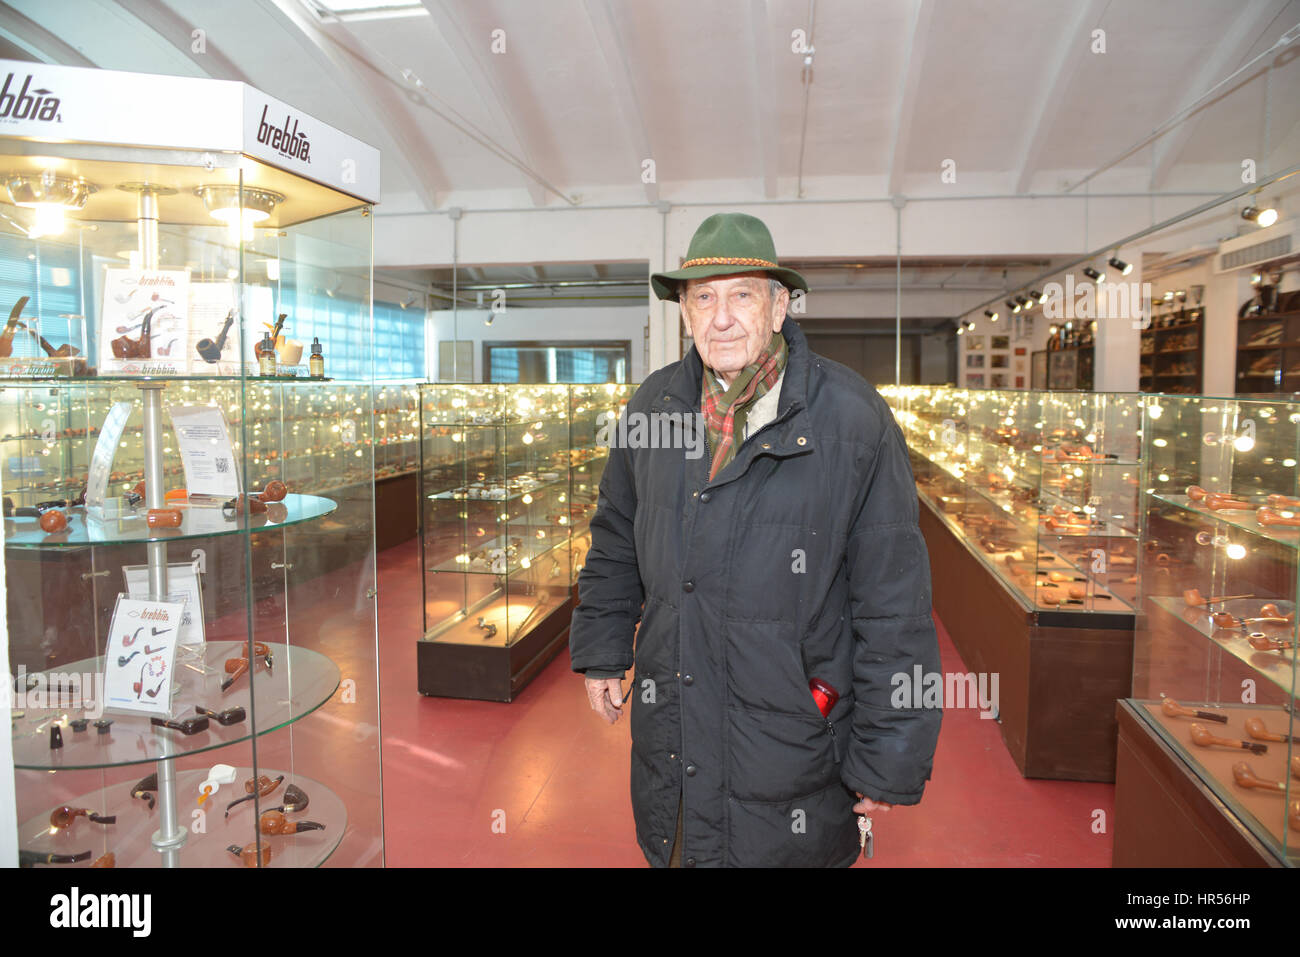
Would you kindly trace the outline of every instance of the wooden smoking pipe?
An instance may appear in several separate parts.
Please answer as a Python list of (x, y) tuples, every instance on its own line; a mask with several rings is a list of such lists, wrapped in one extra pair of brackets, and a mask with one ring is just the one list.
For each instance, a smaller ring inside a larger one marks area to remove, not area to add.
[(1185, 603), (1190, 606), (1203, 607), (1236, 599), (1253, 598), (1253, 594), (1218, 596), (1207, 598), (1202, 596), (1197, 588), (1184, 590), (1183, 596)]
[(161, 529), (166, 528), (180, 528), (183, 522), (183, 513), (177, 508), (160, 508), (158, 509), (151, 509), (147, 512), (146, 521), (148, 527)]
[(1289, 804), (1288, 822), (1290, 827), (1293, 831), (1300, 832), (1300, 799), (1293, 799)]
[(287, 494), (287, 487), (283, 481), (277, 480), (271, 480), (264, 487), (260, 493), (254, 493), (255, 497), (264, 503), (278, 502), (283, 501)]
[(1226, 715), (1216, 712), (1203, 711), (1185, 707), (1172, 698), (1165, 698), (1161, 704), (1162, 713), (1170, 717), (1194, 717), (1226, 724), (1229, 720)]
[[(241, 677), (249, 670), (249, 660), (245, 657), (235, 657), (227, 660), (224, 665), (224, 670), (228, 677), (221, 682), (220, 688), (222, 692), (226, 691)], [(254, 653), (258, 662), (264, 664), (269, 671), (273, 667), (268, 646), (261, 642), (254, 642)]]
[(325, 830), (325, 825), (312, 821), (289, 821), (282, 812), (269, 810), (262, 814), (259, 823), (261, 833), (267, 835), (282, 835), (314, 830)]
[(1271, 494), (1266, 496), (1266, 501), (1269, 506), (1280, 509), (1300, 509), (1300, 498), (1294, 498), (1278, 494)]
[(1059, 583), (1068, 582), (1086, 582), (1085, 578), (1070, 575), (1057, 571), (1052, 571), (1047, 574), (1050, 581)]
[[(1254, 739), (1281, 743), (1294, 740), (1293, 736), (1269, 731), (1260, 717), (1253, 717), (1246, 720), (1245, 727), (1249, 735)], [(1293, 757), (1293, 765), (1295, 760)]]
[(66, 530), (68, 523), (66, 513), (58, 509), (50, 509), (41, 513), (38, 519), (38, 523), (41, 529), (48, 533), (56, 533)]
[(1233, 777), (1238, 786), (1245, 788), (1257, 788), (1285, 793), (1286, 789), (1285, 783), (1259, 778), (1247, 762), (1236, 762), (1232, 767)]
[(1278, 526), (1285, 528), (1300, 528), (1300, 517), (1295, 516), (1288, 518), (1280, 512), (1267, 506), (1267, 504), (1255, 509), (1255, 521), (1267, 528)]
[[(246, 867), (259, 867), (259, 861), (258, 844), (254, 842), (241, 847), (233, 844), (228, 846), (227, 851), (239, 858)], [(268, 866), (271, 859), (271, 848), (269, 844), (262, 844), (260, 854), (260, 866)]]
[(1230, 511), (1234, 510), (1247, 511), (1255, 511), (1259, 506), (1254, 503), (1246, 502), (1238, 499), (1227, 497), (1222, 497), (1211, 494), (1205, 497), (1199, 504), (1212, 511)]
[(1086, 590), (1083, 586), (1077, 585), (1070, 585), (1067, 589), (1067, 593), (1071, 598), (1082, 599), (1086, 597)]
[(1193, 501), (1201, 502), (1208, 498), (1216, 498), (1228, 500), (1235, 500), (1245, 503), (1246, 500), (1231, 493), (1210, 492), (1197, 485), (1192, 485), (1187, 487), (1186, 492), (1189, 498)]
[(1261, 606), (1259, 614), (1262, 616), (1260, 620), (1267, 620), (1271, 619), (1290, 623), (1294, 622), (1295, 616), (1295, 610), (1283, 616), (1275, 603), (1269, 602)]
[(1190, 727), (1190, 738), (1199, 747), (1209, 747), (1216, 746), (1247, 750), (1257, 754), (1264, 754), (1267, 750), (1267, 745), (1245, 741), (1236, 741), (1213, 735), (1209, 730), (1199, 723), (1193, 723)]
[(12, 308), (9, 319), (0, 335), (0, 358), (7, 358), (12, 355), (14, 334), (19, 323), (19, 317), (30, 298), (26, 296), (22, 296)]
[(1270, 637), (1256, 632), (1249, 637), (1248, 642), (1252, 648), (1261, 651), (1284, 651), (1293, 648), (1293, 642), (1276, 639)]

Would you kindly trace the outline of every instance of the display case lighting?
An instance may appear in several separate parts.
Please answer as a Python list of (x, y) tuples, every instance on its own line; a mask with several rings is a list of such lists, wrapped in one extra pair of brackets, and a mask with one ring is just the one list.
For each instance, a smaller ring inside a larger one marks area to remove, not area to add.
[(36, 175), (25, 172), (15, 172), (5, 175), (5, 185), (11, 204), (33, 210), (33, 223), (28, 229), (28, 236), (33, 239), (61, 234), (66, 227), (66, 213), (83, 209), (89, 197), (98, 188), (79, 177), (61, 176), (48, 170)]

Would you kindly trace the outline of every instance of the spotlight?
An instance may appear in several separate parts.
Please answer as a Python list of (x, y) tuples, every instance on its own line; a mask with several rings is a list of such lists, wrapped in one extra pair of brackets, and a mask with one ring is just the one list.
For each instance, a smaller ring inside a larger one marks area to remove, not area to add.
[(1116, 257), (1111, 257), (1108, 261), (1109, 266), (1119, 271), (1122, 276), (1126, 276), (1131, 273), (1133, 268), (1132, 264), (1123, 261)]
[(1243, 209), (1241, 214), (1243, 219), (1254, 222), (1261, 227), (1267, 227), (1277, 223), (1278, 215), (1276, 209), (1269, 207), (1260, 208), (1252, 205)]
[(1058, 332), (1058, 326), (1055, 324), (1050, 324), (1048, 331), (1050, 336), (1055, 336)]
[(1263, 276), (1261, 272), (1252, 272), (1250, 279), (1250, 284), (1256, 286), (1263, 284)]
[(989, 310), (985, 310), (984, 315), (989, 318), (991, 322), (996, 322), (999, 318), (999, 313), (995, 311)]
[(964, 325), (959, 324), (956, 330), (956, 334), (960, 336), (964, 334), (965, 330)]
[(1020, 305), (1016, 302), (1008, 298), (1005, 302), (1005, 304), (1010, 312), (1014, 314), (1019, 313), (1021, 309)]
[(1045, 292), (1034, 290), (1030, 292), (1030, 299), (1041, 305), (1045, 302), (1047, 297)]
[(1083, 268), (1083, 273), (1090, 279), (1098, 283), (1104, 282), (1105, 277), (1103, 273), (1090, 266), (1088, 266)]
[(1027, 308), (1031, 305), (1031, 301), (1023, 296), (1018, 295), (1014, 297), (1016, 302), (1022, 308)]
[(967, 322), (967, 328), (973, 331), (975, 327), (975, 323), (973, 319)]

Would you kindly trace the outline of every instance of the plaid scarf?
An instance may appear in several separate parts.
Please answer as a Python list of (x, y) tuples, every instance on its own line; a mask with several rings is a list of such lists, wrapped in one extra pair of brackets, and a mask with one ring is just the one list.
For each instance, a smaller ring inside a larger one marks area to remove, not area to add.
[(706, 424), (708, 441), (713, 450), (709, 479), (713, 479), (736, 456), (736, 434), (743, 436), (748, 410), (756, 400), (765, 394), (776, 384), (786, 365), (788, 350), (784, 337), (778, 332), (774, 332), (768, 345), (755, 363), (747, 366), (739, 373), (725, 392), (708, 366), (704, 368), (701, 408)]

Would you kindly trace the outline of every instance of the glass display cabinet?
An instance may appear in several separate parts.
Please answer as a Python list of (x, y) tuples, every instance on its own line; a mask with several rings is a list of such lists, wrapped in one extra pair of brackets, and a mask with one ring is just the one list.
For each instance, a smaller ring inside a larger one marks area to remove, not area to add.
[(1120, 394), (902, 386), (882, 389), (907, 442), (920, 502), (919, 524), (927, 542), (933, 579), (946, 583), (932, 595), (935, 608), (972, 674), (998, 677), (996, 700), (978, 702), (988, 716), (996, 718), (1009, 751), (1024, 776), (1079, 780), (1111, 780), (1115, 771), (1115, 700), (1129, 693), (1138, 547), (1137, 497), (1141, 396)]
[[(1209, 824), (1177, 840), (1181, 861), (1297, 864), (1300, 823), (1300, 757), (1294, 749), (1297, 559), (1300, 544), (1300, 493), (1295, 475), (1300, 452), (1300, 403), (1154, 395), (1147, 402), (1143, 444), (1143, 541), (1139, 570), (1141, 602), (1135, 646), (1132, 695), (1121, 707), (1121, 746), (1147, 759), (1122, 768), (1116, 795), (1125, 814), (1116, 829), (1116, 864), (1170, 861), (1170, 849), (1151, 845), (1151, 833), (1168, 834), (1169, 823), (1191, 813)], [(1157, 789), (1180, 810), (1148, 800), (1153, 792), (1137, 782), (1157, 774), (1182, 784)]]
[(421, 508), (425, 634), (419, 645), (419, 690), (425, 694), (509, 701), (564, 645), (573, 602), (572, 588), (590, 542), (588, 527), (608, 446), (601, 444), (601, 426), (615, 420), (631, 389), (625, 386), (500, 385), (426, 385), (421, 388), (422, 423)]
[(1011, 390), (957, 390), (940, 387), (904, 386), (881, 389), (904, 433), (920, 495), (993, 573), (1035, 611), (1131, 614), (1136, 593), (1138, 443), (1141, 415), (1140, 395)]
[[(56, 125), (34, 110), (6, 126), (0, 149), (3, 278), (10, 318), (0, 335), (0, 431), (8, 624), (6, 705), (11, 718), (21, 867), (382, 865), (380, 809), (370, 334), (371, 205), (378, 193), (376, 151), (243, 84), (3, 62), (15, 88), (36, 90), (55, 103)], [(318, 337), (349, 357), (350, 382), (332, 377), (302, 353)]]

